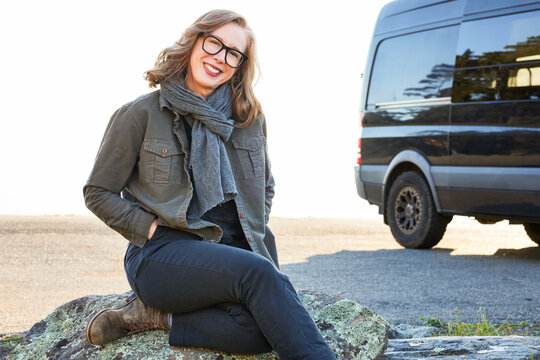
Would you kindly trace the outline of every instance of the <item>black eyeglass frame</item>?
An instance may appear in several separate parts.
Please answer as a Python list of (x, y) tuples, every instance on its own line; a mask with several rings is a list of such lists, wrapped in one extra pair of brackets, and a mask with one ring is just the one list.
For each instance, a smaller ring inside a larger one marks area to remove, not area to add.
[[(225, 61), (227, 65), (233, 68), (237, 68), (241, 66), (249, 57), (240, 51), (236, 49), (227, 46), (219, 39), (215, 36), (209, 33), (205, 33), (204, 35), (203, 33), (204, 38), (203, 40), (202, 47), (203, 51), (204, 51), (210, 55), (215, 55), (222, 51), (224, 48), (226, 52), (225, 55)], [(217, 52), (212, 53), (206, 50), (204, 45), (206, 41), (209, 37), (210, 38), (214, 39), (220, 43), (221, 47)], [(228, 63), (227, 60), (227, 56), (230, 50), (238, 53), (242, 56), (242, 60), (240, 62), (237, 66), (233, 66)]]

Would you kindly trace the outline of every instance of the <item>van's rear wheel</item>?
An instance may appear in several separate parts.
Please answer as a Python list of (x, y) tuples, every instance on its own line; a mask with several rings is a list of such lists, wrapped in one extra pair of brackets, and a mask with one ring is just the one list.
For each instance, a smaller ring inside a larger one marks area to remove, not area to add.
[(524, 228), (530, 239), (539, 245), (540, 245), (540, 223), (526, 223), (522, 225), (524, 226)]
[(398, 243), (407, 248), (419, 248), (426, 249), (435, 246), (441, 239), (451, 218), (437, 213), (432, 196), (427, 183), (424, 179), (422, 175), (415, 171), (408, 171), (398, 176), (391, 186), (386, 203), (386, 217), (392, 233)]

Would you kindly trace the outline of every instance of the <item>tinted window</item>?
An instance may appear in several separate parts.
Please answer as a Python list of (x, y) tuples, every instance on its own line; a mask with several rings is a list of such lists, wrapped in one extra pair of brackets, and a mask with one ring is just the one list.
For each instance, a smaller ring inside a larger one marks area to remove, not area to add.
[(489, 67), (487, 68), (480, 68), (457, 71), (456, 70), (454, 82), (455, 89), (453, 93), (453, 102), (493, 101), (496, 100), (500, 100), (500, 84), (501, 80), (499, 67)]
[(454, 80), (453, 102), (495, 101), (502, 100), (536, 100), (540, 98), (540, 11), (531, 12), (485, 19), (464, 23), (462, 27), (456, 62), (457, 67)]
[(458, 103), (463, 102), (488, 101), (509, 100), (536, 100), (540, 99), (540, 62), (536, 61), (522, 64), (515, 64), (491, 67), (484, 67), (456, 70), (454, 81), (454, 89), (452, 98), (452, 102)]
[(536, 57), (536, 60), (540, 60), (540, 11), (510, 15), (466, 22), (462, 24), (456, 62), (456, 67), (468, 67), (515, 63), (531, 57)]
[(368, 98), (368, 103), (373, 104), (385, 102), (403, 101), (450, 96), (451, 92), (458, 27), (447, 27), (386, 39), (380, 43), (375, 57)]
[(533, 62), (535, 63), (523, 64), (518, 64), (501, 68), (502, 78), (503, 78), (500, 96), (501, 100), (536, 100), (540, 98), (540, 62)]

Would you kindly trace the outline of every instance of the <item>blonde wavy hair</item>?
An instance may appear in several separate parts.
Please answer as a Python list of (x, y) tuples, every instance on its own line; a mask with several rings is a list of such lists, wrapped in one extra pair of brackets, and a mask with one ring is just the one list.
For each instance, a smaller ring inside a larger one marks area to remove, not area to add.
[(227, 24), (232, 22), (240, 26), (245, 32), (248, 39), (248, 44), (245, 54), (249, 57), (241, 65), (229, 81), (232, 89), (233, 115), (236, 127), (244, 127), (251, 124), (262, 115), (262, 108), (253, 91), (253, 85), (255, 77), (259, 72), (259, 65), (256, 55), (255, 38), (253, 33), (244, 17), (230, 10), (213, 10), (204, 14), (185, 30), (181, 38), (171, 46), (162, 50), (157, 59), (154, 68), (144, 73), (144, 78), (149, 82), (149, 86), (153, 87), (172, 79), (184, 79), (188, 69), (191, 53), (196, 41), (202, 34), (211, 32)]

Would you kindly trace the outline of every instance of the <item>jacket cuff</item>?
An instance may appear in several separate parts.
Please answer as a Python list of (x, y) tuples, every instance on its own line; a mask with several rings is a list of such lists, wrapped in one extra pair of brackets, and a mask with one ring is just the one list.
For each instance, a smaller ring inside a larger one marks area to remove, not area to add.
[(148, 235), (151, 224), (156, 217), (156, 216), (152, 214), (141, 209), (136, 219), (133, 223), (133, 230), (131, 239), (128, 239), (130, 242), (139, 247), (143, 247), (148, 239)]

